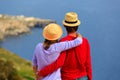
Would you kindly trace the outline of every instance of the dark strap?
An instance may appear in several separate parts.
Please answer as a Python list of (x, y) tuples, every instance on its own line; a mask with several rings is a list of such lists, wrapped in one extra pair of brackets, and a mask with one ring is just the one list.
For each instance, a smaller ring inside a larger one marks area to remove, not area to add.
[(71, 22), (69, 22), (65, 20), (66, 23), (72, 24), (77, 23), (77, 21)]

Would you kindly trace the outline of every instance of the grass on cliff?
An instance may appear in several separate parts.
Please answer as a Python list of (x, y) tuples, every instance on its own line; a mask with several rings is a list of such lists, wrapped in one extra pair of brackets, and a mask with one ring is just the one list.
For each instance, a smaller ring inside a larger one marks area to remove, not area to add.
[(34, 76), (32, 68), (32, 66), (31, 62), (24, 59), (9, 51), (3, 48), (0, 48), (0, 59), (3, 59), (7, 61), (11, 61), (16, 69), (20, 77), (22, 77), (23, 80), (34, 80)]

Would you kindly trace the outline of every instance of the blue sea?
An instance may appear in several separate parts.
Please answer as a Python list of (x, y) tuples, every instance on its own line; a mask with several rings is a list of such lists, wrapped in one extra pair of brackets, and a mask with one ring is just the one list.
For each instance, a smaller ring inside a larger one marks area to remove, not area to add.
[[(78, 13), (79, 19), (81, 20), (81, 24), (78, 31), (79, 32), (85, 37), (89, 40), (91, 48), (91, 54), (93, 70), (93, 80), (120, 80), (120, 41), (120, 14), (120, 0), (0, 0), (0, 14), (16, 15), (20, 15), (31, 16), (43, 19), (50, 19), (54, 20), (63, 27), (62, 22), (62, 21), (66, 12), (74, 11)], [(33, 28), (31, 34), (28, 34), (22, 35), (18, 37), (11, 37), (4, 39), (6, 40), (2, 42), (1, 41), (0, 46), (5, 48), (26, 59), (31, 60), (36, 44), (40, 42), (43, 42), (42, 31), (43, 28)], [(67, 35), (63, 26), (64, 32), (63, 36)]]

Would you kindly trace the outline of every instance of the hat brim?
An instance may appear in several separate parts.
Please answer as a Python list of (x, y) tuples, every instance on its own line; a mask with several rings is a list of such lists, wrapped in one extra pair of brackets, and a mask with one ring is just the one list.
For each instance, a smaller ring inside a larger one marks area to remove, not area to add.
[(72, 27), (79, 26), (81, 24), (80, 20), (76, 20), (78, 21), (75, 23), (66, 23), (64, 19), (62, 23), (66, 26)]
[(63, 25), (71, 27), (79, 26), (81, 23), (79, 19), (76, 23), (66, 23), (64, 19), (62, 23), (63, 23)]

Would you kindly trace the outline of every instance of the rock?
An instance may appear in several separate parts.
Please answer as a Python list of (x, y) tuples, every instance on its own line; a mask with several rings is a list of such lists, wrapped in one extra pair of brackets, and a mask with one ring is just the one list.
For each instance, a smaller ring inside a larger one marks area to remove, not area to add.
[(18, 16), (14, 16), (4, 15), (0, 14), (0, 40), (2, 40), (7, 36), (17, 36), (21, 34), (28, 33), (30, 32), (31, 28), (32, 26), (32, 28), (37, 27), (43, 27), (50, 23), (54, 23), (56, 21), (47, 19), (42, 19), (31, 17), (26, 17), (22, 15)]
[(0, 30), (0, 40), (1, 42), (4, 38), (4, 36), (2, 32)]

